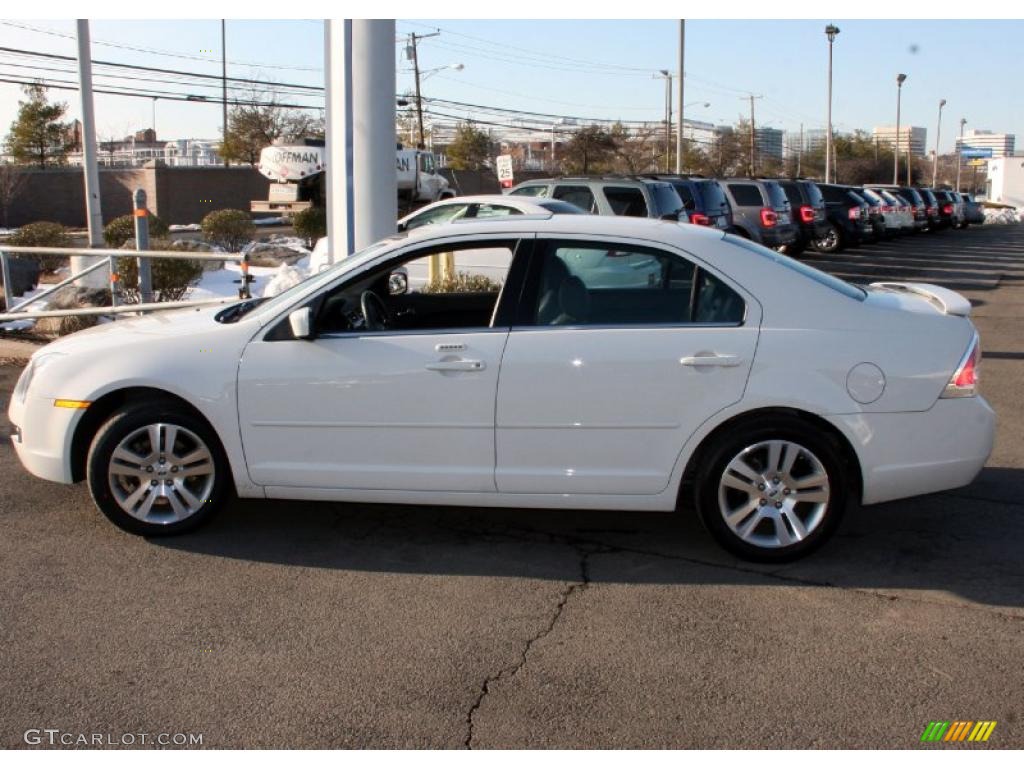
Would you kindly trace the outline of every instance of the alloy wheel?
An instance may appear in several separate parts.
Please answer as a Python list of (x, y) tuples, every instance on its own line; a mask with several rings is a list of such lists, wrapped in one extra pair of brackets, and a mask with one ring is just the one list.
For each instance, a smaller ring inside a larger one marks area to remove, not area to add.
[(823, 463), (808, 449), (794, 442), (782, 440), (769, 440), (746, 447), (728, 463), (719, 481), (718, 496), (719, 510), (728, 528), (741, 540), (755, 547), (773, 549), (794, 545), (804, 540), (819, 527), (825, 518), (830, 498), (829, 477)]
[(112, 454), (108, 469), (108, 482), (115, 500), (122, 510), (140, 521), (162, 525), (180, 522), (197, 513), (209, 499), (215, 482), (215, 466), (212, 451), (194, 432), (178, 425), (166, 423), (155, 423), (136, 429), (119, 442)]

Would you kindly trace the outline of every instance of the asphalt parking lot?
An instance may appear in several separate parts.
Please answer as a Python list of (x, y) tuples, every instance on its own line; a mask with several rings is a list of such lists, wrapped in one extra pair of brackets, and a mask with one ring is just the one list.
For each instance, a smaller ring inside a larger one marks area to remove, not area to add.
[[(463, 509), (269, 502), (237, 502), (205, 530), (175, 539), (143, 540), (118, 531), (95, 510), (85, 489), (37, 481), (22, 470), (5, 439), (0, 450), (0, 747), (22, 747), (25, 730), (51, 728), (77, 733), (191, 732), (210, 747), (769, 747), (974, 749), (1024, 747), (1024, 414), (1020, 405), (1024, 361), (1024, 226), (992, 226), (910, 237), (809, 261), (851, 280), (907, 279), (947, 285), (971, 297), (984, 351), (982, 391), (1000, 415), (996, 449), (979, 479), (966, 489), (856, 510), (831, 543), (809, 559), (783, 567), (753, 566), (730, 558), (712, 542), (692, 515)], [(921, 732), (933, 720), (997, 720), (987, 744), (919, 744)], [(20, 368), (4, 364), (0, 374), (3, 411)]]

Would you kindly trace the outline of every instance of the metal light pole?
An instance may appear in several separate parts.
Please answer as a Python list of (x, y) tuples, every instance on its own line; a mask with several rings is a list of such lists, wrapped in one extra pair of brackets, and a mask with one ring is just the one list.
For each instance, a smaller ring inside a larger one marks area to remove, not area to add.
[(679, 107), (677, 119), (677, 131), (676, 154), (675, 172), (680, 175), (683, 171), (685, 147), (683, 133), (684, 127), (684, 63), (685, 41), (685, 20), (680, 20), (678, 59), (678, 99)]
[(901, 95), (902, 85), (908, 75), (901, 73), (897, 75), (897, 102), (896, 125), (894, 160), (893, 184), (898, 186), (899, 160), (900, 130), (900, 117)]
[[(222, 18), (221, 23), (222, 51), (222, 119), (223, 123), (222, 134), (222, 141), (225, 146), (227, 142), (228, 130), (227, 86), (226, 51), (226, 20)], [(225, 157), (223, 161), (224, 167), (229, 167), (229, 160)]]
[(671, 95), (672, 73), (668, 70), (660, 70), (658, 74), (654, 75), (655, 78), (664, 78), (666, 82), (665, 103), (665, 118), (664, 122), (665, 132), (665, 171), (670, 173), (671, 167)]
[[(828, 70), (828, 123), (826, 141), (826, 155), (825, 178), (827, 184), (830, 180), (830, 175), (832, 167), (832, 156), (833, 152), (832, 143), (832, 80), (833, 58), (833, 43), (840, 30), (837, 26), (830, 24), (825, 27), (825, 33), (827, 37), (829, 45)], [(834, 182), (834, 173), (832, 173), (833, 179)]]
[(933, 167), (932, 188), (935, 188), (937, 179), (937, 170), (941, 124), (942, 109), (947, 102), (945, 99), (941, 99), (939, 103), (937, 127), (936, 135), (935, 152), (933, 162)]
[(966, 123), (966, 118), (961, 118), (960, 123), (960, 136), (959, 145), (956, 152), (958, 165), (957, 169), (956, 186), (958, 192), (961, 190), (961, 169), (962, 163), (963, 137), (964, 127)]

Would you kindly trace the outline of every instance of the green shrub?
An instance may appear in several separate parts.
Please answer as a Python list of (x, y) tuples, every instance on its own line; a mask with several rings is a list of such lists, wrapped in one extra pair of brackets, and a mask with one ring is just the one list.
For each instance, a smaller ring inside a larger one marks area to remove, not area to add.
[[(151, 258), (150, 263), (154, 300), (158, 302), (178, 301), (184, 299), (190, 288), (199, 281), (203, 273), (203, 263), (199, 261), (159, 258)], [(121, 291), (120, 300), (127, 304), (141, 303), (141, 297), (138, 287), (138, 277), (137, 258), (133, 256), (118, 257), (118, 274)], [(151, 241), (151, 250), (189, 251), (189, 247), (162, 240)]]
[[(116, 218), (105, 226), (103, 233), (105, 244), (111, 248), (120, 248), (129, 240), (135, 239), (135, 217), (131, 215), (125, 215)], [(167, 224), (151, 212), (147, 211), (148, 213), (150, 239), (166, 237), (169, 230)]]
[(201, 222), (202, 231), (206, 240), (211, 243), (233, 253), (238, 252), (255, 237), (255, 227), (249, 214), (243, 211), (235, 209), (223, 209), (207, 214)]
[(436, 277), (422, 289), (424, 293), (482, 293), (499, 292), (501, 284), (483, 275), (459, 272), (454, 275), (450, 274), (440, 277)]
[(310, 248), (314, 247), (317, 240), (327, 235), (327, 225), (326, 212), (324, 208), (312, 207), (295, 213), (291, 220), (297, 235), (305, 239)]
[[(7, 244), (14, 246), (54, 247), (71, 247), (72, 243), (64, 226), (58, 223), (45, 221), (41, 221), (24, 225), (8, 238)], [(46, 255), (44, 256), (26, 256), (22, 257), (35, 259), (42, 272), (53, 272), (67, 264), (67, 256)]]

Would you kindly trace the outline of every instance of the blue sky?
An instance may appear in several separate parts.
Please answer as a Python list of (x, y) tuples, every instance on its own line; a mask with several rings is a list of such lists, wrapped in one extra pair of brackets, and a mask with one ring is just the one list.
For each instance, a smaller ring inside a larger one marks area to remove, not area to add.
[[(398, 20), (398, 35), (440, 27), (443, 35), (423, 41), (419, 53), (424, 69), (462, 62), (463, 71), (442, 71), (424, 81), (424, 94), (463, 102), (576, 116), (658, 120), (663, 114), (664, 82), (651, 77), (659, 69), (675, 69), (677, 21)], [(894, 122), (896, 72), (909, 74), (903, 89), (903, 121), (927, 127), (929, 147), (933, 145), (938, 99), (947, 98), (943, 121), (942, 151), (951, 150), (958, 119), (966, 116), (969, 126), (1024, 134), (1024, 115), (1019, 87), (1022, 71), (1020, 51), (1024, 21), (883, 21), (835, 19), (842, 31), (835, 44), (834, 121), (839, 131)], [(823, 126), (825, 119), (827, 46), (822, 30), (827, 21), (692, 21), (687, 23), (687, 87), (688, 117), (731, 123), (749, 109), (743, 93), (764, 95), (757, 103), (758, 123), (791, 130)], [(318, 21), (230, 21), (227, 28), (229, 75), (308, 84), (322, 84), (323, 35)], [(201, 61), (101, 45), (100, 41), (218, 60), (220, 48), (219, 21), (94, 21), (94, 58), (219, 75), (219, 61)], [(220, 123), (219, 105), (157, 102), (157, 128), (162, 138), (216, 137)], [(25, 28), (73, 33), (74, 23), (49, 20), (0, 23), (0, 46), (74, 55), (74, 40)], [(152, 100), (98, 95), (97, 116), (100, 135), (116, 135), (151, 124)], [(0, 83), (0, 128), (5, 132), (16, 111), (18, 86)], [(0, 64), (1, 78), (33, 71)], [(52, 92), (77, 110), (75, 91)], [(399, 91), (411, 86), (411, 76), (399, 72)], [(39, 73), (73, 81), (73, 74)], [(0, 54), (3, 62), (18, 62), (9, 54)], [(140, 87), (165, 87), (140, 81)]]

